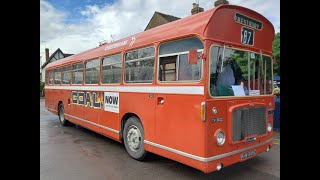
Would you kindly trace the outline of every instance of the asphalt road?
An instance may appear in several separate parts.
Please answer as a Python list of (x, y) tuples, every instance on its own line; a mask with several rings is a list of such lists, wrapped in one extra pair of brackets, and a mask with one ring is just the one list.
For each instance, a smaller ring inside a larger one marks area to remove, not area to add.
[(276, 133), (273, 147), (269, 152), (263, 153), (247, 161), (223, 168), (222, 171), (205, 174), (198, 170), (185, 165), (154, 154), (149, 154), (145, 162), (140, 162), (133, 159), (128, 155), (123, 145), (96, 133), (78, 126), (63, 127), (60, 125), (58, 117), (47, 111), (44, 107), (44, 100), (40, 98), (40, 179), (45, 180), (53, 179), (84, 180), (88, 179), (92, 180), (119, 179), (163, 179), (167, 180), (172, 179), (250, 179), (265, 180), (280, 179), (280, 134)]

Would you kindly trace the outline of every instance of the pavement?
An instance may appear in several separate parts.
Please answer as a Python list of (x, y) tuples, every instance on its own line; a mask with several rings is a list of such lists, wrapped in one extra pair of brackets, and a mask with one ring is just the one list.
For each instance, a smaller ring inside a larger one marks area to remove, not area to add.
[(60, 125), (58, 116), (51, 113), (44, 108), (44, 99), (40, 99), (40, 180), (56, 179), (81, 180), (91, 179), (98, 180), (113, 179), (117, 180), (134, 179), (163, 179), (167, 180), (172, 179), (250, 179), (265, 180), (280, 179), (280, 132), (274, 132), (274, 145), (269, 152), (263, 153), (247, 161), (223, 168), (221, 171), (205, 174), (201, 171), (169, 159), (153, 154), (149, 153), (145, 161), (141, 162), (133, 159), (128, 155), (123, 145), (117, 142), (79, 126), (72, 126), (64, 127)]
[(280, 145), (280, 131), (274, 131), (274, 137), (273, 135), (274, 139), (273, 141), (275, 141), (272, 143), (279, 145)]

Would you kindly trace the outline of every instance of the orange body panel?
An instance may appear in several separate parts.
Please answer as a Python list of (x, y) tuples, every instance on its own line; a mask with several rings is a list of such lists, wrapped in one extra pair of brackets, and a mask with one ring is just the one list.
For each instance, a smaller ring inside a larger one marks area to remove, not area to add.
[[(240, 47), (252, 50), (262, 50), (263, 53), (267, 53), (272, 54), (272, 48), (271, 48), (274, 37), (274, 32), (275, 34), (274, 28), (270, 21), (266, 19), (261, 15), (251, 10), (243, 8), (236, 7), (232, 7), (228, 9), (217, 9), (213, 15), (205, 32), (205, 37), (212, 40), (232, 45), (236, 45)], [(262, 30), (255, 30), (254, 38), (254, 42), (253, 46), (246, 46), (241, 43), (241, 35), (240, 37), (241, 28), (243, 25), (239, 23), (235, 23), (234, 16), (236, 12), (240, 13), (263, 22)], [(223, 24), (223, 26), (220, 25)]]
[[(154, 81), (149, 84), (124, 84), (124, 72), (122, 72), (122, 82), (117, 85), (46, 85), (45, 90), (46, 97), (45, 102), (46, 108), (57, 115), (60, 100), (64, 104), (66, 119), (72, 122), (102, 134), (115, 140), (121, 142), (122, 122), (128, 114), (135, 114), (141, 120), (144, 131), (145, 140), (144, 145), (146, 150), (180, 162), (208, 173), (216, 170), (217, 163), (223, 163), (224, 167), (241, 161), (240, 154), (253, 149), (259, 154), (272, 146), (273, 131), (257, 137), (256, 141), (249, 143), (241, 142), (232, 142), (232, 109), (239, 106), (244, 107), (252, 105), (261, 105), (266, 107), (267, 111), (274, 109), (274, 99), (272, 95), (247, 97), (233, 97), (223, 98), (211, 97), (209, 93), (209, 52), (212, 44), (227, 45), (236, 48), (240, 48), (257, 52), (261, 50), (264, 54), (272, 55), (272, 43), (274, 36), (274, 29), (270, 21), (254, 11), (239, 6), (223, 5), (210, 10), (163, 25), (135, 35), (74, 55), (52, 63), (48, 64), (47, 70), (98, 57), (114, 54), (152, 45), (156, 50), (155, 56)], [(166, 41), (183, 38), (196, 35), (204, 44), (203, 59), (203, 71), (202, 79), (197, 82), (173, 83), (161, 83), (157, 82), (158, 56), (159, 44)], [(262, 29), (254, 31), (254, 45), (248, 46), (241, 43), (241, 31), (242, 25), (234, 20), (235, 13), (240, 13), (264, 23)], [(72, 91), (82, 91), (100, 94), (94, 101), (101, 102), (101, 108), (96, 108), (72, 103)], [(104, 93), (113, 92), (119, 93), (118, 102), (119, 112), (107, 111), (104, 106), (106, 102)], [(218, 129), (222, 129), (226, 134), (226, 143), (222, 146), (217, 146), (215, 134)], [(205, 102), (206, 120), (201, 120), (201, 102)], [(273, 116), (267, 113), (267, 122), (273, 123)], [(222, 122), (213, 122), (212, 118), (222, 118)], [(219, 109), (217, 114), (212, 113), (213, 106)]]
[[(263, 105), (270, 108), (266, 109), (273, 109), (274, 103), (273, 97), (259, 97), (261, 98), (247, 99), (249, 98), (237, 99), (223, 99), (219, 100), (219, 104), (215, 103), (217, 101), (210, 99), (212, 100), (207, 100), (207, 109), (208, 107), (207, 116), (207, 138), (208, 136), (207, 143), (208, 147), (207, 148), (208, 151), (207, 156), (209, 157), (225, 153), (225, 152), (229, 152), (244, 148), (248, 146), (244, 141), (236, 142), (237, 143), (232, 142), (232, 108), (239, 106), (243, 107), (250, 106), (250, 104), (259, 105)], [(227, 135), (226, 142), (224, 146), (218, 146), (215, 141), (214, 134), (219, 128), (225, 131)], [(257, 141), (250, 143), (251, 146), (258, 144), (274, 137), (272, 132), (266, 135), (260, 136)], [(214, 118), (220, 118), (220, 117), (224, 118), (222, 122), (217, 122), (213, 123), (211, 120)], [(218, 110), (218, 114), (212, 114), (211, 109), (215, 106)], [(270, 121), (273, 123), (273, 117), (269, 116)], [(271, 101), (271, 107), (269, 104)]]
[(198, 148), (205, 146), (204, 138), (205, 124), (201, 121), (200, 114), (200, 105), (204, 100), (203, 96), (189, 95), (190, 96), (185, 95), (159, 94), (158, 93), (157, 98), (163, 98), (165, 104), (157, 104), (156, 109), (156, 137), (154, 142), (158, 144), (199, 156), (204, 156), (205, 152), (203, 148)]
[[(149, 97), (149, 93), (120, 93), (120, 117), (122, 117), (127, 113), (133, 113), (137, 115), (140, 119), (142, 123), (143, 128), (144, 126), (145, 139), (154, 139), (155, 133), (155, 97), (151, 98)], [(120, 118), (119, 121), (117, 122), (120, 122)]]

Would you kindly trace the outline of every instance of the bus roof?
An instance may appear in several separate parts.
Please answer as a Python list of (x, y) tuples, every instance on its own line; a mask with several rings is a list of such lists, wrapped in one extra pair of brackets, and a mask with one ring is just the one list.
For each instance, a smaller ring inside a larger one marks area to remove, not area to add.
[[(260, 14), (254, 11), (244, 7), (232, 5), (220, 5), (216, 7), (203, 12), (199, 13), (165, 24), (131, 36), (124, 38), (118, 40), (113, 42), (104, 44), (98, 47), (73, 55), (48, 64), (47, 67), (48, 68), (55, 66), (78, 62), (85, 60), (89, 60), (103, 56), (115, 54), (125, 50), (135, 49), (141, 47), (148, 46), (161, 41), (161, 42), (179, 38), (193, 35), (197, 35), (203, 39), (217, 39), (213, 36), (209, 37), (209, 36), (206, 32), (208, 26), (212, 18), (216, 12), (223, 10), (227, 13), (229, 9), (237, 10), (242, 12), (246, 12), (257, 17), (264, 23), (264, 27), (268, 27), (269, 31), (268, 32), (272, 31), (272, 41), (274, 34), (274, 27), (270, 21)], [(271, 52), (271, 47), (264, 48), (266, 51)], [(222, 31), (226, 29), (220, 30)]]

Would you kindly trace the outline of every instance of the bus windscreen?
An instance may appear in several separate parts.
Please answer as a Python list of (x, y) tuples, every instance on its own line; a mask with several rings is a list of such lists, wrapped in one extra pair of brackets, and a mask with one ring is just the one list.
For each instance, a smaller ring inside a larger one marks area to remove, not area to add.
[(236, 49), (226, 48), (216, 46), (212, 46), (210, 53), (210, 92), (211, 96), (256, 96), (263, 95), (272, 94), (272, 62), (271, 57), (267, 56), (257, 53)]

